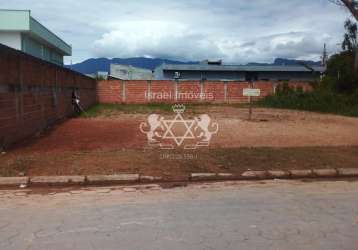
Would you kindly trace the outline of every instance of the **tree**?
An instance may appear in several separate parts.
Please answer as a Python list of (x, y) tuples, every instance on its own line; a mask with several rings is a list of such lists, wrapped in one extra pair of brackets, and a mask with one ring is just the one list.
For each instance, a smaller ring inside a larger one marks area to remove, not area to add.
[[(356, 20), (357, 22), (358, 20), (358, 0), (328, 0), (330, 1), (341, 6), (345, 6), (351, 13)], [(358, 48), (355, 48), (355, 52), (354, 67), (355, 71), (358, 71)]]
[(358, 1), (354, 0), (341, 0), (341, 1), (348, 9), (358, 22)]
[(351, 13), (356, 20), (358, 21), (358, 0), (328, 0), (331, 2), (336, 4), (340, 6), (346, 7)]
[(349, 51), (344, 51), (344, 52), (334, 55), (329, 59), (327, 63), (327, 67), (323, 81), (323, 86), (335, 92), (342, 93), (353, 93), (358, 87), (358, 73), (353, 70), (354, 58), (354, 54)]
[(352, 22), (349, 18), (345, 22), (344, 26), (346, 30), (346, 32), (344, 35), (344, 39), (342, 43), (342, 49), (346, 51), (352, 52), (352, 53), (357, 50), (358, 45), (357, 40), (357, 24)]

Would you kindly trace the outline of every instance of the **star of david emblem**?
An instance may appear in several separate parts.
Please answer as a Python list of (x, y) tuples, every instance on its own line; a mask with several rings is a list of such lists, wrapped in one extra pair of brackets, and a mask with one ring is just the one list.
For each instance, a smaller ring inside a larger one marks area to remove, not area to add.
[[(219, 128), (217, 122), (211, 122), (211, 118), (206, 114), (202, 114), (192, 119), (184, 119), (182, 115), (185, 110), (185, 106), (181, 104), (172, 105), (173, 112), (176, 113), (174, 119), (166, 119), (162, 116), (157, 114), (150, 114), (148, 117), (146, 122), (142, 122), (139, 127), (142, 133), (146, 134), (149, 147), (159, 147), (162, 149), (174, 149), (174, 144), (179, 148), (182, 144), (184, 149), (194, 149), (205, 146), (209, 146), (212, 135), (217, 133)], [(164, 141), (173, 141), (174, 143), (167, 143)], [(186, 140), (191, 140), (190, 143)], [(184, 141), (187, 141), (185, 144)]]
[[(185, 139), (195, 139), (192, 129), (196, 121), (192, 120), (187, 120), (183, 119), (182, 115), (180, 113), (178, 114), (177, 114), (173, 120), (163, 120), (163, 123), (166, 129), (164, 133), (162, 138), (165, 139), (170, 139), (174, 140), (178, 147), (182, 144)], [(178, 124), (181, 124), (185, 126), (185, 133), (182, 135), (177, 135), (173, 132), (173, 128)]]

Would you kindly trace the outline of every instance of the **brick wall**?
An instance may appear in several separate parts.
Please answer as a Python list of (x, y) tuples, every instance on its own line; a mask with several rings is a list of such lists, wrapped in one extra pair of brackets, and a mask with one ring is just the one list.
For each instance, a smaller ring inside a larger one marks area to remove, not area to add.
[[(153, 80), (149, 81), (145, 80), (138, 81), (128, 80), (124, 81), (120, 80), (110, 80), (108, 81), (99, 81), (97, 84), (97, 99), (99, 103), (126, 103), (130, 104), (139, 103), (150, 103), (154, 102), (169, 103), (191, 103), (195, 102), (218, 103), (245, 103), (249, 101), (248, 97), (243, 96), (243, 89), (251, 87), (249, 82), (217, 81), (181, 81), (159, 80)], [(275, 90), (280, 83), (263, 81), (258, 81), (253, 83), (253, 87), (261, 89), (261, 97), (254, 97), (253, 100), (273, 94)], [(311, 90), (310, 84), (305, 82), (289, 82), (289, 86), (295, 88), (300, 87), (305, 91)]]
[(0, 148), (11, 144), (32, 135), (48, 126), (69, 116), (73, 113), (71, 102), (72, 89), (77, 88), (77, 91), (80, 96), (82, 105), (86, 108), (96, 103), (96, 81), (90, 78), (75, 72), (38, 59), (0, 44)]

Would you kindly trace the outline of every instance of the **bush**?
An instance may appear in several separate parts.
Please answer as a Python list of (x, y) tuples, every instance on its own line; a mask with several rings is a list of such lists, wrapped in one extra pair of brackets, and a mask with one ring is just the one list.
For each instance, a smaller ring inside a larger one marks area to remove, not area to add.
[(354, 57), (353, 53), (347, 51), (333, 56), (329, 60), (327, 66), (327, 70), (326, 70), (324, 79), (322, 81), (322, 86), (335, 92), (348, 94), (353, 92), (356, 89), (358, 89), (358, 73), (354, 71)]
[(266, 98), (258, 102), (258, 105), (279, 108), (295, 109), (339, 114), (351, 116), (358, 116), (358, 73), (354, 71), (354, 56), (352, 52), (346, 51), (330, 57), (327, 65), (327, 69), (324, 77), (321, 81), (312, 83), (313, 91), (311, 92), (303, 92), (302, 89), (291, 89), (287, 83), (282, 84), (277, 90), (275, 95), (266, 97)]
[(332, 113), (350, 116), (358, 116), (358, 91), (351, 95), (339, 94), (333, 92), (328, 90), (322, 90), (317, 89), (311, 92), (304, 92), (301, 90), (295, 90), (291, 88), (288, 88), (284, 86), (278, 90), (275, 95), (267, 97), (257, 103), (259, 106), (263, 106), (277, 108), (282, 108), (302, 110), (321, 112), (328, 113)]

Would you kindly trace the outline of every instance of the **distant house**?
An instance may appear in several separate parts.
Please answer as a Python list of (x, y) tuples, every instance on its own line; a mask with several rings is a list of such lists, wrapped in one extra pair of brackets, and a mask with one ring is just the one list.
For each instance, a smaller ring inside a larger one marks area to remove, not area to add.
[(151, 70), (137, 67), (134, 67), (130, 65), (112, 64), (110, 66), (110, 72), (109, 76), (110, 78), (126, 80), (152, 80), (153, 78), (153, 73)]
[(72, 47), (65, 42), (32, 17), (30, 10), (0, 10), (0, 43), (23, 52), (58, 65), (63, 65), (63, 57), (72, 55)]
[(102, 80), (108, 80), (109, 78), (108, 72), (104, 71), (97, 71), (99, 72), (88, 74), (84, 74), (87, 76), (95, 79)]
[(154, 78), (158, 80), (178, 79), (179, 80), (209, 80), (232, 81), (247, 81), (251, 80), (276, 81), (312, 81), (319, 78), (325, 70), (325, 67), (315, 66), (306, 66), (302, 65), (292, 66), (278, 66), (274, 65), (260, 66), (255, 66), (249, 65), (245, 66), (241, 65), (223, 65), (221, 61), (210, 61), (206, 60), (198, 64), (189, 65), (177, 64), (163, 64), (155, 69), (154, 74)]

